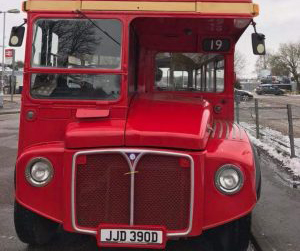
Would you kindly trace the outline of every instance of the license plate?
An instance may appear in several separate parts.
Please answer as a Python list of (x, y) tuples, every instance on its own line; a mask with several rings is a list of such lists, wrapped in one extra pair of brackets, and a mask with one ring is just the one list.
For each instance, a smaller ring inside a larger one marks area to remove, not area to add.
[(111, 227), (100, 227), (98, 234), (98, 242), (99, 246), (110, 247), (115, 247), (119, 246), (128, 247), (130, 246), (135, 247), (153, 247), (160, 248), (165, 246), (165, 233), (164, 229), (152, 229), (141, 228), (140, 226), (136, 227), (127, 227), (123, 228)]

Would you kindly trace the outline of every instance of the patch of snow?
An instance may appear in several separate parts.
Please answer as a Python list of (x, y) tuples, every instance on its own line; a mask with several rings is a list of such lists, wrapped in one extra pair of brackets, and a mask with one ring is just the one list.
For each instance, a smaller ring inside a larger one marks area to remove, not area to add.
[[(270, 156), (282, 162), (284, 166), (290, 169), (294, 175), (300, 176), (300, 158), (298, 157), (291, 159), (289, 155), (290, 154), (289, 141), (289, 137), (282, 134), (282, 133), (269, 128), (260, 128), (260, 132), (265, 135), (258, 139), (254, 136), (255, 132), (255, 125), (246, 123), (244, 122), (239, 123), (245, 128), (248, 132), (249, 137), (254, 144), (259, 147), (267, 151)], [(295, 138), (295, 146), (296, 144), (295, 150), (296, 156), (300, 156), (300, 138)]]

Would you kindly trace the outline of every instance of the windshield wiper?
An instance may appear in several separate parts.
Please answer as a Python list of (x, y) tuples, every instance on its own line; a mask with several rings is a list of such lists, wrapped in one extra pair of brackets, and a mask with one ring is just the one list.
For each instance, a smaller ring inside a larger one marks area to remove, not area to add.
[(118, 45), (121, 46), (120, 42), (119, 42), (115, 39), (107, 32), (100, 27), (88, 17), (81, 11), (79, 10), (74, 11), (78, 14), (79, 14), (89, 21), (98, 29), (104, 34)]

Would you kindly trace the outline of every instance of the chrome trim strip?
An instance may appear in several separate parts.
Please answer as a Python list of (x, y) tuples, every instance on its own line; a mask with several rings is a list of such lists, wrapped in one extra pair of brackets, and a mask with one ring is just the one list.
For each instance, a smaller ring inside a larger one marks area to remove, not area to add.
[(219, 138), (220, 139), (222, 137), (223, 133), (223, 122), (221, 121), (219, 121), (220, 125)]
[(97, 233), (97, 231), (89, 230), (85, 229), (81, 229), (76, 226), (75, 211), (75, 173), (76, 159), (79, 155), (83, 154), (82, 152), (78, 152), (74, 154), (72, 164), (72, 168), (71, 193), (71, 210), (72, 226), (74, 230), (81, 233), (92, 234), (96, 235)]
[(227, 121), (225, 121), (226, 127), (226, 139), (229, 139), (229, 125)]
[(134, 178), (135, 174), (134, 173), (134, 169), (132, 165), (132, 163), (129, 158), (126, 154), (125, 152), (120, 152), (125, 158), (127, 160), (131, 173), (130, 190), (130, 226), (133, 226), (134, 224), (133, 219), (134, 221), (133, 209), (134, 211)]
[(236, 124), (237, 128), (238, 127), (240, 138), (240, 140), (243, 140), (242, 133), (243, 133), (242, 130), (243, 130), (240, 125)]
[(213, 131), (211, 135), (211, 138), (214, 138), (215, 136), (217, 126), (217, 122), (214, 122), (213, 125)]
[(232, 139), (236, 139), (236, 133), (237, 135), (236, 131), (236, 127), (235, 123), (232, 123)]
[[(195, 176), (194, 171), (195, 173), (194, 163), (193, 159), (190, 155), (186, 154), (177, 153), (171, 152), (150, 150), (134, 149), (108, 149), (104, 150), (93, 150), (76, 152), (73, 157), (72, 163), (71, 198), (71, 214), (72, 226), (75, 231), (81, 233), (97, 235), (97, 231), (90, 230), (84, 229), (77, 227), (76, 223), (75, 214), (75, 178), (76, 158), (81, 155), (88, 155), (100, 153), (119, 153), (126, 157), (127, 161), (129, 161), (129, 166), (131, 171), (134, 172), (137, 165), (142, 156), (151, 153), (159, 155), (165, 155), (172, 156), (185, 157), (189, 159), (191, 164), (190, 177), (190, 205), (189, 226), (185, 232), (177, 233), (167, 233), (167, 237), (180, 237), (187, 236), (191, 232), (193, 225), (194, 198), (195, 190), (194, 180)], [(131, 191), (130, 214), (130, 224), (134, 225), (134, 181), (135, 175), (133, 172), (131, 179), (133, 181), (133, 185), (131, 185)], [(126, 153), (130, 153), (135, 152), (140, 153), (133, 165), (131, 163)]]

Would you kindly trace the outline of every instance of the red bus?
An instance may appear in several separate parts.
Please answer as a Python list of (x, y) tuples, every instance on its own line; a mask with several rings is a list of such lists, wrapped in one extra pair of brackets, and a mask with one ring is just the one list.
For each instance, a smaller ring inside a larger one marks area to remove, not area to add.
[[(93, 1), (31, 0), (23, 3), (23, 9), (28, 13), (25, 63), (16, 176), (15, 229), (21, 241), (34, 245), (45, 245), (50, 241), (60, 225), (65, 231), (95, 236), (100, 247), (164, 248), (169, 239), (189, 238), (195, 244), (199, 238), (210, 238), (214, 250), (246, 250), (249, 239), (251, 213), (259, 197), (260, 185), (260, 172), (253, 148), (245, 131), (234, 122), (234, 64), (235, 44), (259, 12), (258, 6), (250, 0), (112, 1)], [(22, 25), (13, 28), (10, 42), (10, 46), (21, 46), (25, 29)], [(264, 35), (253, 32), (254, 54), (264, 54)]]

